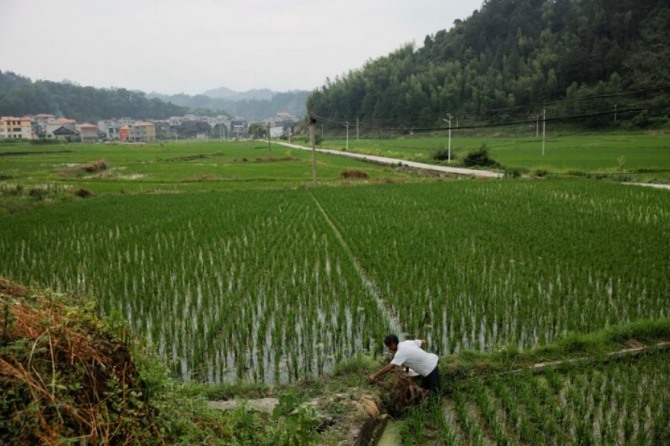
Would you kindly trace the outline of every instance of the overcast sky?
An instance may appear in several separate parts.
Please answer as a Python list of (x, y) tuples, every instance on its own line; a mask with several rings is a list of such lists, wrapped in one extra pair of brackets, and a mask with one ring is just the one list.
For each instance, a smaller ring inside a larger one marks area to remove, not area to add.
[(31, 78), (58, 81), (67, 79), (86, 86), (119, 87), (172, 94), (181, 92), (195, 94), (223, 86), (239, 91), (255, 88), (269, 88), (279, 91), (295, 89), (311, 90), (323, 84), (325, 80), (361, 67), (367, 60), (383, 56), (410, 41), (421, 47), (426, 35), (450, 28), (456, 19), (465, 19), (481, 6), (482, 0), (217, 0), (0, 0), (0, 71), (12, 71)]

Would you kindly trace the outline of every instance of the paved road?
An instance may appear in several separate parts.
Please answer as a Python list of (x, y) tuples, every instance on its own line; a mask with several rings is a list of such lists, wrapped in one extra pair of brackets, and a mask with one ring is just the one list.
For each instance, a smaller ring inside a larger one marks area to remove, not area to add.
[[(320, 153), (342, 156), (375, 163), (379, 164), (394, 165), (400, 165), (413, 168), (440, 172), (461, 175), (467, 175), (485, 178), (501, 178), (504, 174), (490, 171), (461, 168), (442, 166), (416, 162), (378, 156), (355, 153), (336, 150), (324, 149), (315, 149)], [(281, 142), (276, 143), (286, 147), (302, 150), (311, 150), (311, 148), (304, 146)]]
[(652, 187), (661, 189), (670, 190), (670, 184), (666, 184), (646, 183), (623, 183), (621, 184), (637, 186)]

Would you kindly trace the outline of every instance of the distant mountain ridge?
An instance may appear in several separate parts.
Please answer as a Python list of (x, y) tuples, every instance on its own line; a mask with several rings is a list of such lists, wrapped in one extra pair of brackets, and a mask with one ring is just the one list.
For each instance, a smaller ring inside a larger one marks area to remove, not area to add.
[(147, 94), (148, 98), (155, 98), (178, 106), (187, 107), (195, 111), (202, 111), (221, 112), (249, 120), (260, 120), (272, 118), (278, 113), (286, 112), (301, 118), (306, 114), (306, 101), (311, 92), (299, 90), (284, 92), (278, 92), (268, 89), (255, 89), (242, 92), (237, 92), (226, 87), (219, 87), (194, 96), (185, 94), (167, 95), (154, 92)]
[(220, 87), (220, 88), (208, 90), (202, 93), (202, 95), (217, 99), (225, 99), (233, 101), (248, 100), (269, 100), (278, 93), (272, 90), (264, 88), (265, 89), (254, 89), (242, 92), (235, 91), (226, 87)]

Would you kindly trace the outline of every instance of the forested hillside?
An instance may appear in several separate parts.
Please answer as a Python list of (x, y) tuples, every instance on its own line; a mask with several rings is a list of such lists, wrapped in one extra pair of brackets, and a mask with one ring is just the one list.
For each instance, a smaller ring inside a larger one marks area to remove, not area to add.
[(35, 81), (11, 72), (0, 72), (0, 115), (22, 116), (28, 114), (48, 113), (82, 121), (94, 122), (100, 119), (120, 117), (129, 117), (135, 119), (161, 119), (176, 115), (183, 115), (188, 109), (156, 99), (148, 99), (144, 93), (122, 89), (99, 89), (91, 87), (84, 87), (70, 83), (61, 83), (41, 80)]
[(548, 119), (567, 120), (590, 127), (609, 125), (657, 126), (667, 124), (670, 113), (670, 3), (666, 0), (488, 0), (466, 20), (457, 20), (449, 30), (441, 30), (427, 37), (419, 49), (406, 45), (385, 57), (369, 61), (361, 68), (328, 82), (309, 97), (307, 109), (333, 124), (360, 119), (362, 125), (391, 127), (399, 129), (445, 127), (447, 114), (457, 117), (459, 126), (512, 122), (532, 119), (546, 107)]

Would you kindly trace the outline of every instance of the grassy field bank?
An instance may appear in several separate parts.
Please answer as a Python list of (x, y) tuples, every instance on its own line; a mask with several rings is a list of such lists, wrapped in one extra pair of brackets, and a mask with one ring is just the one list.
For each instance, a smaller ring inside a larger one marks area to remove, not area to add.
[[(0, 142), (0, 180), (5, 184), (20, 184), (27, 187), (49, 184), (72, 188), (87, 188), (96, 193), (120, 193), (247, 189), (293, 187), (312, 184), (311, 154), (273, 144), (270, 151), (264, 142), (185, 141), (144, 144), (72, 144), (50, 145), (10, 144)], [(409, 180), (409, 176), (393, 170), (339, 157), (319, 157), (317, 167), (318, 181), (327, 184), (341, 182), (341, 171), (349, 169), (360, 169), (365, 171), (371, 181)], [(104, 160), (104, 166), (92, 166)]]
[[(649, 181), (670, 182), (670, 134), (663, 132), (650, 132), (575, 134), (549, 134), (546, 139), (544, 156), (542, 153), (542, 141), (534, 136), (476, 135), (460, 135), (455, 130), (452, 134), (452, 163), (461, 163), (466, 154), (485, 144), (488, 148), (490, 157), (507, 168), (519, 168), (531, 171), (545, 170), (552, 173), (597, 176), (608, 175), (622, 177), (630, 181)], [(378, 139), (349, 140), (349, 151), (379, 155), (424, 162), (435, 162), (430, 156), (437, 150), (446, 149), (448, 145), (448, 135), (439, 135)], [(321, 147), (341, 150), (347, 145), (345, 140), (324, 140)]]

